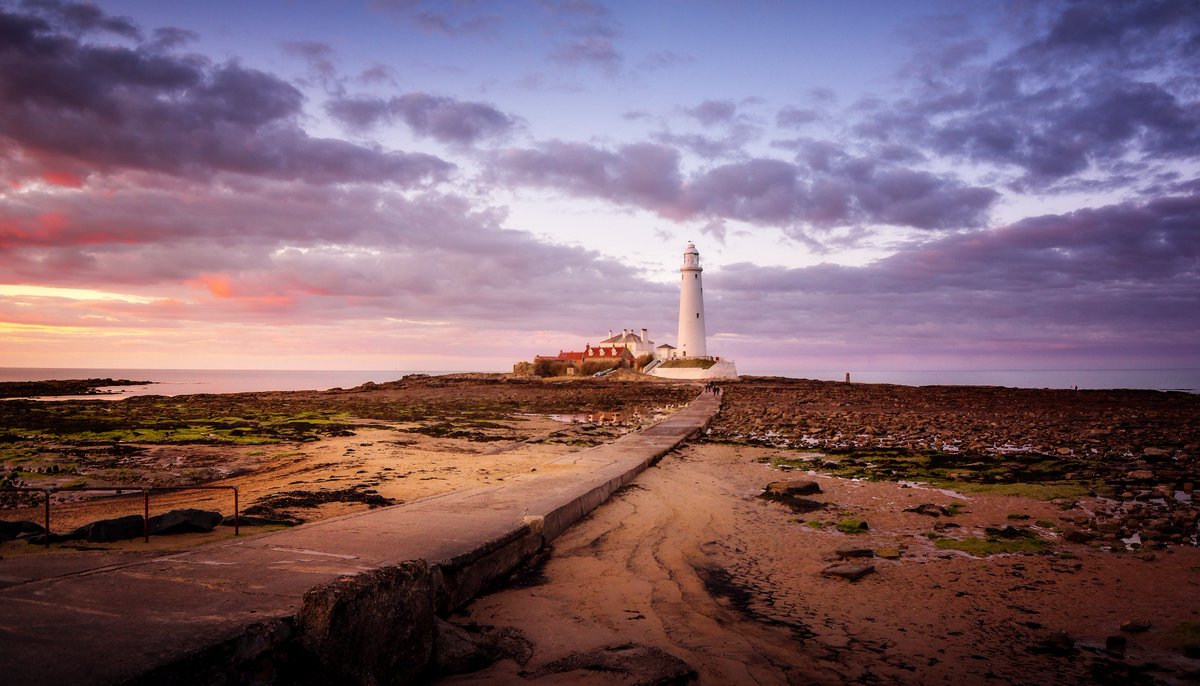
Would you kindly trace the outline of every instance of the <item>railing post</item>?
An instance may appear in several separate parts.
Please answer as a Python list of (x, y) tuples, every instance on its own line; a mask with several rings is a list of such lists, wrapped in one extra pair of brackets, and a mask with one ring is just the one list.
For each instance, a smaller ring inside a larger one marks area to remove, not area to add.
[(51, 489), (45, 489), (44, 492), (45, 499), (44, 508), (44, 534), (45, 546), (48, 550), (50, 543), (50, 505)]
[(144, 542), (149, 543), (149, 492), (150, 492), (148, 488), (143, 488), (144, 502)]
[(239, 489), (237, 485), (233, 486), (235, 503), (235, 518), (234, 522), (235, 528), (235, 536), (240, 536), (240, 519), (239, 496)]

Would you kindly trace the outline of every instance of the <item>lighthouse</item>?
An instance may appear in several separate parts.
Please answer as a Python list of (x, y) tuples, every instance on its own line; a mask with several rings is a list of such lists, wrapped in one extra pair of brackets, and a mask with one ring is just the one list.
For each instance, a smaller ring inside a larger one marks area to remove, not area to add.
[(678, 350), (676, 354), (681, 357), (702, 358), (707, 357), (703, 296), (703, 291), (699, 253), (693, 243), (689, 242), (683, 254), (683, 264), (680, 269), (681, 275), (678, 332)]

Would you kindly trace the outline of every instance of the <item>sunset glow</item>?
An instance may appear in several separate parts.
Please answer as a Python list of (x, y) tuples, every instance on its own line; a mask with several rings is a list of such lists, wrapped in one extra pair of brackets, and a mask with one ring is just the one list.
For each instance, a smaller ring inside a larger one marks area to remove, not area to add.
[(356, 3), (102, 0), (94, 3), (0, 1), (0, 366), (505, 370), (518, 360), (594, 342), (610, 329), (647, 327), (655, 341), (674, 343), (678, 255), (690, 239), (703, 254), (708, 335), (746, 373), (812, 368), (881, 369), (1200, 368), (1200, 10), (1189, 0), (1118, 3), (850, 2), (842, 3), (598, 2), (441, 3), (370, 0)]

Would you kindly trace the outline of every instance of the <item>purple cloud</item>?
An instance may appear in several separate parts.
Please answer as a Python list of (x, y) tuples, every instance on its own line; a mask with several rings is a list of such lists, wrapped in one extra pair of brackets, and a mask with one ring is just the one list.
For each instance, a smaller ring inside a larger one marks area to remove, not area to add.
[[(801, 268), (763, 267), (745, 263), (727, 266), (706, 276), (714, 296), (709, 317), (728, 331), (754, 331), (765, 338), (761, 348), (746, 344), (745, 354), (765, 354), (772, 338), (802, 335), (807, 353), (837, 352), (849, 363), (876, 356), (919, 358), (932, 339), (937, 339), (941, 358), (977, 363), (993, 353), (1002, 357), (1017, 349), (1032, 363), (1086, 364), (1103, 356), (1139, 355), (1139, 359), (1200, 361), (1195, 349), (1195, 312), (1200, 310), (1200, 239), (1193, 227), (1200, 225), (1200, 197), (1169, 197), (1142, 204), (1126, 203), (1028, 219), (987, 232), (951, 235), (908, 248), (872, 264), (856, 267), (825, 264)], [(764, 311), (773, 312), (769, 322), (758, 315)]]
[(732, 101), (724, 100), (706, 100), (698, 105), (686, 110), (687, 114), (695, 119), (705, 127), (728, 123), (734, 120), (737, 110), (736, 106)]
[(484, 103), (463, 101), (421, 93), (411, 93), (387, 99), (364, 96), (334, 99), (326, 105), (327, 113), (354, 129), (363, 130), (396, 120), (402, 121), (415, 133), (446, 143), (468, 145), (483, 139), (503, 135), (515, 127), (515, 120), (492, 106)]
[[(935, 37), (921, 51), (912, 71), (915, 87), (911, 98), (890, 104), (875, 103), (854, 131), (872, 140), (917, 144), (946, 157), (1017, 169), (1016, 186), (1033, 190), (1070, 190), (1070, 178), (1092, 171), (1117, 175), (1130, 160), (1187, 159), (1200, 153), (1200, 115), (1195, 94), (1200, 88), (1200, 22), (1193, 3), (1183, 0), (1152, 0), (1144, 2), (1064, 5), (1053, 13), (1038, 35), (992, 63), (983, 62), (986, 46), (978, 39), (960, 37), (961, 26), (948, 38)], [(1041, 21), (1036, 14), (1026, 21)]]
[(424, 31), (452, 36), (480, 33), (488, 33), (494, 31), (502, 21), (500, 16), (483, 11), (480, 7), (489, 8), (486, 4), (482, 6), (472, 2), (433, 2), (422, 0), (372, 0), (371, 7), (376, 10), (393, 14)]
[(779, 226), (807, 223), (825, 226), (867, 223), (893, 224), (931, 230), (977, 228), (985, 224), (988, 211), (1000, 195), (991, 189), (968, 186), (950, 176), (883, 165), (866, 158), (855, 158), (831, 147), (820, 164), (800, 165), (777, 159), (755, 158), (713, 167), (684, 180), (677, 151), (667, 146), (647, 144), (625, 146), (611, 152), (585, 144), (553, 142), (536, 149), (510, 150), (496, 160), (497, 173), (510, 184), (557, 188), (577, 196), (597, 197), (648, 209), (670, 219), (721, 218)]
[(320, 183), (354, 181), (393, 182), (408, 185), (445, 178), (453, 166), (431, 155), (385, 152), (340, 141), (309, 137), (298, 125), (303, 97), (293, 86), (269, 74), (233, 63), (214, 65), (199, 56), (175, 56), (147, 43), (134, 48), (91, 44), (55, 30), (44, 18), (0, 10), (0, 119), (5, 123), (0, 137), (14, 145), (22, 156), (97, 171), (132, 169), (180, 175), (207, 176), (217, 172), (233, 172)]

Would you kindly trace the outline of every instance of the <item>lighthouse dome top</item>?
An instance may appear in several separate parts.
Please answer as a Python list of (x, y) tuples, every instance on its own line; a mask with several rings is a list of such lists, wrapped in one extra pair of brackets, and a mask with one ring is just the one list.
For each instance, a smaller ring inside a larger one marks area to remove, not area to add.
[(689, 241), (683, 255), (683, 265), (681, 270), (697, 271), (701, 270), (699, 262), (699, 253), (694, 244)]

